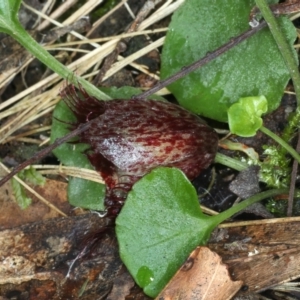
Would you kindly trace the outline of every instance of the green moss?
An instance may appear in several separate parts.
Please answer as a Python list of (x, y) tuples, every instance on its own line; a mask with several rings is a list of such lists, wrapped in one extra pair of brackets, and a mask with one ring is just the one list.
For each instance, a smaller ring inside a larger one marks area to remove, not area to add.
[(287, 151), (279, 146), (264, 146), (263, 148), (265, 149), (264, 154), (266, 156), (265, 160), (261, 163), (260, 178), (261, 181), (267, 183), (268, 187), (275, 188), (284, 188), (288, 186), (290, 181), (290, 176), (291, 170), (290, 163), (291, 159), (286, 156)]
[(91, 16), (91, 20), (94, 22), (96, 20), (100, 18), (104, 15), (114, 7), (121, 1), (119, 0), (108, 0), (103, 4), (96, 10), (94, 10)]

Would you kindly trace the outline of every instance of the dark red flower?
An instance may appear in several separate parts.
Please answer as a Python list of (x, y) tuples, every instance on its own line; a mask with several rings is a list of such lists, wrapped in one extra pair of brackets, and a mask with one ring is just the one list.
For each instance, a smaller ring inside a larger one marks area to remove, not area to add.
[(168, 102), (140, 99), (100, 101), (90, 96), (83, 90), (76, 92), (75, 87), (70, 84), (63, 94), (66, 102), (77, 118), (76, 126), (93, 119), (98, 118), (89, 128), (80, 135), (79, 141), (90, 145), (90, 149), (87, 153), (88, 158), (97, 171), (99, 171), (107, 186), (106, 205), (110, 214), (117, 214), (126, 198), (127, 193), (136, 181), (155, 167), (161, 166), (176, 167), (182, 170), (190, 180), (194, 179), (200, 172), (211, 164), (216, 154), (218, 143), (218, 137), (215, 131), (204, 123), (202, 119), (181, 107)]

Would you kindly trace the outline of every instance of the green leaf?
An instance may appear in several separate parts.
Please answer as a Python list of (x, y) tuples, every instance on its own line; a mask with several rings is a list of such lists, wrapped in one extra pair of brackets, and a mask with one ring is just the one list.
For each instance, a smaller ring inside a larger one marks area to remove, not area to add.
[[(32, 202), (32, 198), (28, 197), (24, 188), (16, 179), (12, 179), (11, 181), (14, 195), (15, 195), (16, 201), (21, 209), (25, 209), (29, 207)], [(18, 173), (18, 177), (23, 180), (32, 184), (37, 185), (44, 185), (46, 180), (41, 174), (32, 167), (30, 165), (30, 168), (28, 169), (23, 170)]]
[(68, 197), (70, 204), (76, 207), (84, 207), (82, 208), (98, 211), (104, 211), (105, 209), (104, 201), (105, 191), (105, 185), (97, 183), (91, 181), (78, 178), (70, 178), (68, 184)]
[(16, 201), (20, 208), (23, 210), (29, 207), (32, 201), (32, 199), (28, 197), (27, 196), (24, 188), (16, 179), (12, 178), (11, 182), (14, 195), (15, 195)]
[(21, 2), (21, 0), (2, 0), (0, 3), (0, 13), (2, 17), (5, 13), (7, 18), (13, 18), (17, 15)]
[(233, 133), (243, 137), (248, 137), (256, 135), (257, 130), (261, 128), (263, 121), (261, 117), (262, 114), (266, 113), (268, 108), (268, 104), (267, 99), (263, 96), (258, 96), (256, 97), (248, 97), (239, 99), (239, 101), (231, 106), (228, 111), (228, 119), (230, 131)]
[[(182, 106), (196, 113), (221, 121), (227, 122), (227, 109), (241, 97), (265, 95), (268, 100), (268, 106), (269, 112), (278, 107), (285, 87), (290, 77), (287, 67), (269, 29), (265, 28), (253, 36), (203, 67), (172, 84), (168, 87)], [(233, 0), (214, 1), (206, 0), (186, 0), (173, 16), (163, 49), (161, 73), (162, 78), (166, 78), (188, 65), (203, 57), (209, 52), (216, 49), (234, 37), (249, 29), (249, 14), (256, 2), (252, 0), (237, 1)], [(280, 17), (279, 21), (291, 48), (296, 36), (296, 32), (292, 23), (285, 17)], [(268, 1), (273, 4), (279, 1)]]
[[(92, 168), (87, 158), (83, 153), (88, 149), (88, 145), (79, 143), (74, 143), (70, 142), (66, 143), (60, 146), (53, 151), (55, 155), (64, 165), (69, 166), (74, 166), (84, 168)], [(64, 101), (60, 101), (56, 106), (53, 113), (52, 122), (50, 142), (53, 143), (55, 139), (62, 137), (69, 133), (72, 128), (71, 124), (76, 122), (76, 119), (74, 115), (67, 106)]]
[(27, 169), (25, 169), (19, 172), (18, 174), (19, 178), (32, 184), (35, 185), (43, 186), (45, 184), (46, 180), (36, 169), (31, 166)]
[[(69, 201), (72, 205), (88, 209), (97, 210), (104, 210), (105, 185), (90, 181), (78, 178), (70, 178), (68, 186), (68, 197)], [(53, 152), (60, 161), (63, 164), (67, 166), (75, 166), (81, 168), (93, 169), (93, 168), (88, 159), (84, 153), (89, 147), (88, 145), (80, 143), (73, 143), (69, 142), (62, 145), (55, 149)], [(55, 109), (53, 115), (51, 133), (51, 144), (56, 139), (65, 135), (70, 131), (71, 124), (77, 120), (64, 102), (60, 100)]]
[[(69, 201), (72, 205), (94, 210), (104, 210), (105, 185), (77, 178), (71, 178), (68, 187), (68, 195)], [(74, 166), (83, 168), (94, 169), (84, 153), (89, 147), (88, 145), (79, 143), (65, 143), (54, 150), (53, 152), (60, 161), (63, 164), (67, 166)], [(53, 115), (51, 133), (51, 144), (56, 139), (65, 136), (70, 131), (72, 123), (76, 122), (76, 118), (65, 103), (64, 101), (60, 101), (55, 108)], [(123, 87), (121, 88), (102, 88), (102, 91), (114, 99), (129, 99), (133, 96), (139, 94), (142, 90), (131, 87)], [(149, 98), (164, 101), (166, 100), (159, 96), (152, 96)]]
[(215, 224), (216, 219), (205, 216), (201, 211), (195, 189), (183, 173), (179, 169), (162, 167), (154, 170), (136, 183), (128, 196), (124, 206), (116, 220), (116, 232), (119, 244), (120, 256), (138, 285), (142, 287), (147, 295), (155, 297), (172, 277), (194, 248), (200, 244), (205, 244)]
[(11, 34), (12, 32), (13, 34), (13, 28), (15, 27), (15, 23), (18, 22), (17, 15), (21, 2), (21, 0), (1, 0), (0, 3), (0, 31)]

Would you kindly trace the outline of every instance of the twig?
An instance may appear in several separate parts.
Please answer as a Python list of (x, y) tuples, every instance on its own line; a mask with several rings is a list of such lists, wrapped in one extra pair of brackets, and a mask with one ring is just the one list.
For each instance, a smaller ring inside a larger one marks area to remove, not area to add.
[[(295, 186), (297, 177), (298, 165), (299, 164), (297, 160), (295, 159), (294, 158), (292, 169), (291, 177), (289, 194), (288, 201), (287, 216), (290, 217), (292, 216), (293, 205), (295, 190)], [(299, 154), (300, 150), (300, 131), (298, 131), (298, 139), (297, 143), (296, 150)]]
[(164, 80), (159, 81), (155, 86), (148, 90), (134, 97), (138, 99), (146, 98), (177, 80), (183, 77), (208, 63), (222, 54), (226, 52), (230, 49), (252, 36), (259, 31), (265, 27), (266, 27), (266, 22), (262, 21), (257, 27), (252, 28), (236, 37), (232, 38), (229, 42), (223, 45), (214, 51), (209, 53), (204, 57), (188, 66), (183, 68), (177, 73)]
[[(288, 0), (282, 3), (274, 4), (269, 6), (270, 10), (276, 15), (287, 14), (295, 13), (300, 11), (300, 4), (299, 0)], [(260, 11), (258, 7), (257, 6), (253, 8), (250, 13), (250, 20), (252, 21)]]
[[(280, 28), (278, 23), (265, 0), (255, 0), (257, 6), (261, 12), (263, 17), (268, 24), (270, 30), (276, 42), (285, 62), (288, 69), (293, 82), (297, 100), (298, 105), (300, 105), (300, 75), (298, 69), (298, 65), (294, 56), (292, 50)], [(293, 1), (287, 1), (290, 2), (295, 2)]]

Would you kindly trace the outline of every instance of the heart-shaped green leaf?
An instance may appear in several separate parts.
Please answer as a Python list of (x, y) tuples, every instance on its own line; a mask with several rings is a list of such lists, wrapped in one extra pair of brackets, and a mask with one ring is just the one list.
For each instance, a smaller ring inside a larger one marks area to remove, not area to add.
[(143, 288), (145, 293), (154, 298), (172, 277), (194, 248), (200, 244), (205, 244), (217, 220), (206, 216), (201, 212), (196, 191), (184, 174), (179, 169), (162, 167), (154, 170), (136, 183), (128, 196), (124, 206), (116, 220), (116, 230), (120, 251), (120, 256), (137, 283)]
[[(285, 87), (290, 77), (287, 67), (269, 29), (265, 28), (253, 36), (198, 70), (186, 76), (168, 87), (182, 106), (196, 113), (221, 121), (227, 121), (227, 109), (240, 98), (250, 96), (265, 95), (268, 100), (268, 110), (272, 111), (278, 106)], [(173, 16), (163, 49), (161, 73), (162, 78), (166, 78), (188, 65), (198, 60), (227, 42), (232, 38), (249, 29), (249, 12), (255, 5), (255, 0), (245, 0), (241, 1), (231, 0), (214, 1), (208, 0), (186, 0)], [(292, 23), (285, 17), (280, 17), (279, 22), (291, 46), (296, 38), (296, 32)], [(267, 1), (271, 4), (279, 1)]]
[(179, 169), (160, 167), (148, 174), (136, 183), (129, 194), (124, 206), (116, 220), (116, 232), (118, 240), (121, 258), (138, 285), (142, 287), (145, 293), (152, 297), (156, 297), (196, 246), (205, 244), (214, 228), (223, 221), (245, 208), (263, 199), (284, 193), (286, 189), (269, 190), (253, 196), (217, 215), (209, 217), (204, 215), (200, 209), (195, 189)]

